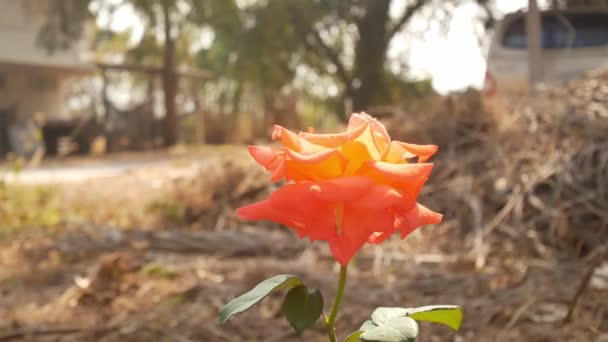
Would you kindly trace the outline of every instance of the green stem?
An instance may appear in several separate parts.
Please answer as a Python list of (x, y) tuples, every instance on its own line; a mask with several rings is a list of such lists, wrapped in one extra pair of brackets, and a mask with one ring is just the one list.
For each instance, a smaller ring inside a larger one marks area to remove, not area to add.
[(335, 323), (340, 306), (343, 298), (345, 287), (347, 275), (347, 266), (341, 266), (340, 271), (340, 276), (335, 300), (332, 307), (329, 318), (324, 314), (324, 321), (327, 329), (328, 335), (330, 342), (337, 342), (335, 330)]

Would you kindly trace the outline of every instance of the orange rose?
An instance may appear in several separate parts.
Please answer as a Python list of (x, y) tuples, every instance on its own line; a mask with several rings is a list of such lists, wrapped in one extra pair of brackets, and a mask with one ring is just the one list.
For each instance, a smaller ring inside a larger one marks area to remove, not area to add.
[[(264, 201), (238, 209), (240, 217), (253, 220), (271, 220), (285, 225), (297, 231), (301, 237), (307, 236), (312, 240), (327, 240), (337, 262), (346, 265), (365, 242), (379, 243), (399, 229), (403, 238), (420, 225), (441, 222), (441, 216), (415, 202), (432, 168), (432, 164), (424, 162), (438, 150), (435, 145), (416, 145), (391, 140), (383, 124), (365, 113), (352, 114), (346, 132), (335, 134), (294, 133), (280, 126), (274, 126), (273, 138), (280, 140), (284, 148), (278, 149), (250, 145), (249, 150), (254, 159), (271, 172), (273, 181), (284, 179), (294, 182), (279, 189)], [(410, 163), (406, 160), (418, 156), (418, 162)]]

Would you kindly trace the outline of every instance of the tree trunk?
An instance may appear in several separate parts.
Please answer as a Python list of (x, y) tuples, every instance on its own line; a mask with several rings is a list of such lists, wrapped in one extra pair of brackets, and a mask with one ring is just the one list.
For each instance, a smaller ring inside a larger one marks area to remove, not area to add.
[(386, 23), (389, 22), (389, 16), (390, 0), (375, 0), (369, 2), (366, 14), (357, 24), (359, 35), (359, 39), (357, 42), (355, 57), (355, 74), (357, 77), (354, 82), (356, 87), (353, 93), (353, 110), (356, 112), (366, 110), (372, 105), (377, 104), (382, 100), (382, 95), (384, 91), (384, 66), (388, 42), (387, 35), (387, 27)]
[(172, 25), (170, 15), (170, 1), (164, 0), (162, 4), (164, 24), (164, 47), (163, 70), (162, 74), (165, 111), (164, 134), (164, 142), (167, 147), (177, 144), (177, 135), (178, 130), (177, 119), (176, 99), (177, 91), (177, 77), (175, 71), (175, 41), (172, 35)]
[(242, 81), (238, 80), (232, 95), (231, 103), (231, 114), (233, 118), (237, 117), (240, 111), (240, 107), (242, 98), (244, 85)]

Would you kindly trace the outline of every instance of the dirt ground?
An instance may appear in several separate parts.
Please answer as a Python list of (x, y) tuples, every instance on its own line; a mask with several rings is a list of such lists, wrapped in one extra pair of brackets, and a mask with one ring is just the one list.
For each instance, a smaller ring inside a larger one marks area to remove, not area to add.
[[(392, 137), (402, 141), (439, 144), (440, 150), (433, 160), (435, 167), (418, 201), (445, 216), (442, 224), (420, 228), (403, 241), (395, 237), (380, 246), (365, 246), (349, 266), (349, 280), (337, 329), (342, 338), (359, 327), (377, 306), (461, 305), (464, 310), (464, 322), (458, 333), (440, 325), (422, 324), (419, 341), (557, 341), (608, 342), (608, 106), (608, 72), (572, 81), (539, 94), (535, 99), (520, 99), (499, 110), (487, 111), (475, 91), (434, 101), (433, 107), (420, 114), (405, 112), (385, 120)], [(266, 172), (252, 161), (242, 146), (218, 146), (139, 155), (121, 154), (116, 161), (164, 161), (100, 177), (86, 177), (79, 181), (29, 189), (0, 184), (0, 251), (0, 341), (326, 341), (321, 323), (299, 336), (294, 335), (281, 313), (281, 294), (273, 294), (256, 307), (221, 326), (218, 320), (221, 306), (270, 276), (287, 273), (300, 276), (308, 286), (321, 288), (327, 303), (332, 303), (338, 270), (325, 244), (301, 241), (290, 231), (275, 224), (242, 222), (236, 217), (235, 208), (264, 198), (278, 186), (270, 183)], [(109, 161), (84, 159), (56, 162), (70, 167)]]
[[(311, 287), (320, 287), (328, 304), (332, 302), (338, 271), (326, 246), (320, 243), (311, 245), (296, 238), (290, 231), (271, 224), (251, 224), (238, 221), (233, 212), (234, 207), (250, 202), (272, 190), (263, 171), (255, 168), (241, 147), (205, 154), (205, 158), (182, 158), (161, 166), (54, 187), (65, 206), (84, 201), (100, 214), (94, 220), (66, 220), (54, 227), (26, 229), (0, 241), (0, 341), (326, 341), (321, 323), (299, 336), (294, 335), (281, 313), (281, 294), (272, 295), (261, 304), (221, 326), (218, 321), (219, 308), (237, 295), (246, 291), (265, 278), (286, 273), (298, 275)], [(595, 268), (590, 282), (582, 291), (571, 319), (564, 323), (580, 284), (594, 261), (565, 251), (531, 256), (526, 252), (530, 238), (524, 237), (497, 239), (499, 253), (489, 253), (482, 267), (476, 266), (476, 257), (452, 229), (449, 218), (442, 225), (425, 227), (403, 241), (396, 238), (380, 247), (365, 246), (350, 268), (346, 295), (338, 323), (338, 333), (344, 337), (359, 327), (376, 306), (415, 306), (433, 304), (454, 304), (463, 306), (465, 317), (461, 331), (453, 332), (442, 326), (421, 323), (421, 341), (608, 341), (607, 265)], [(111, 219), (119, 210), (140, 212), (129, 219)], [(164, 219), (150, 213), (148, 203), (156, 203)], [(171, 200), (190, 204), (171, 211)], [(197, 201), (198, 212), (193, 211), (192, 201)], [(196, 196), (182, 190), (194, 188)]]

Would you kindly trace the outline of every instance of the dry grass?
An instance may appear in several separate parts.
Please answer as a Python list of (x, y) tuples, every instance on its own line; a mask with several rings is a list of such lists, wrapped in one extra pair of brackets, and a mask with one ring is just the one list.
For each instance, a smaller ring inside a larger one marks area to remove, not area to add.
[[(421, 341), (599, 341), (608, 335), (608, 302), (603, 249), (608, 237), (608, 151), (607, 120), (599, 106), (606, 106), (607, 75), (598, 75), (540, 94), (536, 102), (521, 99), (499, 112), (486, 111), (473, 91), (452, 100), (452, 104), (436, 103), (430, 114), (393, 117), (388, 123), (393, 136), (406, 141), (439, 143), (441, 150), (434, 160), (436, 168), (420, 201), (446, 217), (441, 225), (422, 228), (404, 241), (395, 238), (380, 247), (366, 246), (351, 265), (349, 287), (338, 329), (341, 335), (358, 327), (376, 305), (410, 306), (441, 303), (463, 305), (466, 317), (460, 333), (423, 323)], [(65, 207), (83, 203), (88, 224), (62, 224), (50, 234), (46, 231), (27, 231), (2, 242), (0, 249), (0, 278), (3, 300), (0, 306), (0, 340), (84, 341), (149, 340), (197, 341), (325, 341), (321, 325), (296, 337), (280, 314), (281, 296), (274, 296), (222, 328), (216, 323), (220, 305), (267, 277), (281, 273), (295, 273), (322, 290), (330, 303), (336, 275), (330, 253), (323, 243), (305, 248), (290, 232), (265, 223), (248, 226), (236, 220), (232, 209), (263, 197), (273, 189), (264, 173), (247, 158), (243, 148), (202, 151), (203, 157), (179, 159), (174, 164), (62, 190), (58, 196)], [(111, 223), (130, 230), (107, 226)]]

